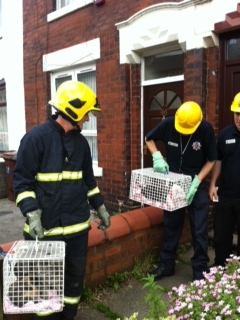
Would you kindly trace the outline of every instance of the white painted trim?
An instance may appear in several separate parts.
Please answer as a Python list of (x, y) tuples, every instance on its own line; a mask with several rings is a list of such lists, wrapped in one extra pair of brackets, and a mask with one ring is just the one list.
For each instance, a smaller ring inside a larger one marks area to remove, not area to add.
[(184, 0), (186, 1), (176, 2), (162, 3), (150, 6), (137, 12), (126, 20), (115, 24), (119, 32), (119, 40), (120, 64), (128, 63), (132, 64), (136, 63), (140, 64), (141, 58), (159, 52), (163, 52), (175, 50), (176, 46), (185, 52), (197, 48), (205, 48), (219, 46), (219, 37), (213, 32), (214, 28), (214, 24), (225, 19), (226, 13), (236, 10), (239, 0), (232, 0), (228, 1), (220, 0)]
[(93, 164), (93, 169), (95, 178), (96, 177), (102, 177), (103, 175), (103, 168), (97, 166)]
[(115, 24), (118, 29), (121, 27), (131, 24), (133, 21), (138, 19), (142, 16), (153, 11), (155, 11), (161, 9), (175, 9), (175, 8), (179, 10), (185, 8), (199, 4), (202, 4), (207, 2), (211, 2), (213, 0), (184, 0), (184, 1), (177, 3), (175, 2), (161, 3), (147, 7), (135, 13), (135, 14), (125, 21), (121, 22)]
[(90, 62), (100, 58), (100, 40), (101, 39), (97, 38), (92, 40), (79, 44), (66, 48), (50, 53), (43, 55), (43, 71), (45, 72), (57, 70), (60, 70), (64, 68), (68, 68), (76, 66), (81, 64)]
[(176, 76), (170, 77), (162, 78), (150, 80), (142, 81), (142, 86), (146, 86), (153, 85), (157, 84), (170, 83), (178, 81), (183, 81), (184, 79), (184, 75), (178, 75), (180, 76)]
[[(24, 85), (23, 60), (23, 5), (22, 0), (12, 0), (10, 1), (2, 1), (2, 34), (3, 38), (0, 41), (0, 49), (1, 55), (0, 68), (1, 78), (4, 78), (6, 83), (7, 116), (8, 130), (8, 146), (9, 150), (18, 150), (20, 140), (26, 131), (25, 104)], [(34, 103), (31, 108), (35, 108)]]
[(90, 4), (94, 3), (94, 0), (77, 0), (79, 1), (74, 1), (74, 2), (55, 11), (48, 14), (47, 17), (47, 22), (50, 22), (60, 18), (63, 16), (75, 11), (84, 7)]

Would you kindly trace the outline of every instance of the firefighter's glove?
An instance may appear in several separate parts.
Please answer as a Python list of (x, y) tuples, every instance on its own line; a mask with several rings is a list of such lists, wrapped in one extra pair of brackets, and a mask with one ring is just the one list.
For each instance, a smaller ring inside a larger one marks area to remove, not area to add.
[(106, 209), (105, 205), (104, 204), (100, 206), (97, 210), (97, 214), (100, 220), (100, 225), (99, 223), (98, 229), (102, 229), (103, 230), (109, 227), (110, 225), (110, 216)]
[(164, 159), (160, 152), (161, 151), (157, 151), (152, 154), (153, 162), (153, 168), (155, 172), (166, 173), (170, 172), (169, 171), (169, 167), (167, 163)]
[(35, 239), (36, 237), (40, 239), (44, 237), (44, 230), (41, 223), (41, 215), (42, 211), (39, 209), (36, 210), (28, 213), (26, 215), (29, 221), (29, 234)]
[(189, 205), (190, 205), (197, 190), (199, 185), (200, 185), (200, 182), (197, 175), (195, 175), (194, 179), (193, 179), (189, 189), (186, 196), (186, 200), (188, 204)]

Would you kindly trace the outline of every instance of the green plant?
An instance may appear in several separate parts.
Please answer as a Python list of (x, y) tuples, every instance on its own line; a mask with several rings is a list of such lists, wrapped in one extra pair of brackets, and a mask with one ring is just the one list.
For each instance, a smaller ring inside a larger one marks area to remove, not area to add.
[(84, 285), (83, 287), (83, 291), (81, 296), (81, 300), (84, 301), (85, 301), (90, 304), (93, 302), (93, 293), (91, 289), (90, 290), (89, 286)]
[(107, 306), (103, 303), (102, 302), (100, 303), (96, 303), (94, 307), (99, 311), (101, 312), (109, 319), (115, 320), (116, 319), (119, 317), (119, 314), (113, 311)]
[(160, 295), (161, 297), (161, 292), (165, 291), (165, 290), (162, 286), (158, 285), (154, 282), (154, 276), (150, 275), (146, 276), (148, 277), (142, 278), (142, 280), (145, 284), (144, 283), (143, 289), (146, 288), (148, 289), (148, 292), (145, 298), (145, 303), (146, 301), (149, 305), (150, 303), (150, 308), (148, 316), (151, 319), (159, 319), (160, 316), (163, 317), (167, 316), (167, 309), (165, 303), (161, 300)]
[(145, 276), (152, 268), (152, 266), (154, 262), (154, 256), (151, 250), (147, 252), (146, 252), (143, 260), (135, 259), (134, 268), (132, 271), (128, 272), (127, 271), (122, 273), (115, 273), (114, 275), (107, 277), (106, 284), (106, 286), (113, 288), (116, 290), (118, 290), (121, 284), (125, 282), (130, 279), (134, 278), (139, 280)]
[(116, 273), (113, 275), (108, 277), (106, 281), (106, 285), (115, 289), (116, 290), (118, 290), (120, 286), (121, 283), (125, 283), (124, 282), (132, 277), (130, 272), (124, 272), (122, 273)]
[(191, 246), (191, 243), (187, 242), (183, 244), (180, 244), (177, 249), (177, 255), (179, 255), (184, 253), (188, 251)]
[(152, 267), (155, 262), (156, 262), (156, 258), (154, 254), (154, 249), (152, 250), (150, 250), (145, 253), (145, 256), (143, 260), (140, 260), (136, 259), (135, 262), (135, 266), (133, 272), (140, 276), (141, 278), (145, 275), (151, 271), (152, 271)]
[[(133, 278), (140, 280), (151, 270), (154, 262), (154, 255), (152, 251), (145, 252), (145, 256), (143, 260), (135, 259), (134, 269), (130, 272), (116, 273), (113, 275), (108, 277), (104, 286), (98, 286), (95, 290), (91, 290), (88, 286), (84, 286), (81, 300), (87, 303), (104, 314), (108, 319), (116, 319), (120, 316), (118, 314), (110, 310), (108, 306), (107, 306), (101, 301), (102, 297), (107, 294), (111, 294), (111, 290), (118, 290), (123, 283)], [(133, 317), (129, 320), (134, 319)]]

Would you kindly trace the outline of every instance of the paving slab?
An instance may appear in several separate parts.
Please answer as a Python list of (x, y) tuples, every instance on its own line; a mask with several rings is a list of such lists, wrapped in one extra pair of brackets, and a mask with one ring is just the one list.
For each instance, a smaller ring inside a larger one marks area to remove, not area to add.
[(20, 210), (16, 205), (15, 202), (11, 201), (7, 199), (0, 199), (0, 244), (2, 244), (23, 239), (23, 227), (25, 220)]
[[(141, 320), (148, 316), (150, 305), (145, 302), (145, 298), (147, 294), (147, 289), (143, 289), (143, 283), (135, 279), (132, 279), (121, 285), (117, 291), (113, 291), (108, 294), (104, 295), (99, 298), (99, 302), (104, 303), (113, 311), (120, 315), (122, 320), (125, 317), (129, 317), (138, 311), (138, 320)], [(159, 297), (165, 304), (168, 309), (169, 306), (169, 301), (167, 292), (171, 290), (174, 287), (178, 287), (182, 284), (186, 284), (192, 281), (192, 269), (190, 264), (190, 260), (193, 255), (193, 251), (190, 247), (186, 252), (182, 253), (176, 263), (176, 272), (174, 276), (170, 277), (166, 277), (159, 280), (156, 283), (168, 291), (160, 293)], [(84, 303), (80, 303), (78, 314), (76, 320), (91, 320), (95, 319), (102, 320), (109, 319), (100, 312), (92, 309)], [(213, 264), (214, 258), (214, 252), (213, 248), (209, 248), (209, 256), (210, 260), (209, 265)]]

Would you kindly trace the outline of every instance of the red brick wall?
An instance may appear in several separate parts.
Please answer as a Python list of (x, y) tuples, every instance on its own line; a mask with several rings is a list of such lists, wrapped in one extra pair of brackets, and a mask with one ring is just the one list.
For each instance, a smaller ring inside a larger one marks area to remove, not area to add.
[[(207, 51), (207, 85), (206, 100), (207, 110), (206, 115), (207, 113), (207, 119), (212, 125), (216, 135), (218, 132), (218, 123), (219, 119), (218, 118), (219, 114), (218, 107), (219, 99), (218, 95), (219, 81), (219, 77), (218, 70), (220, 69), (219, 62), (219, 49), (215, 47), (213, 48), (209, 48)], [(213, 74), (213, 71), (215, 71), (215, 74)]]
[(205, 112), (205, 106), (206, 108), (205, 99), (205, 95), (206, 73), (206, 67), (204, 49), (196, 49), (190, 50), (185, 53), (184, 62), (184, 101), (191, 100), (196, 102), (203, 108), (203, 112)]
[[(163, 232), (163, 210), (152, 207), (145, 207), (145, 208), (133, 210), (113, 217), (111, 221), (111, 227), (105, 231), (97, 229), (97, 223), (93, 221), (89, 237), (89, 243), (87, 265), (85, 283), (93, 288), (106, 282), (107, 277), (115, 274), (133, 270), (137, 258), (140, 262), (148, 254), (150, 249), (158, 257), (162, 246)], [(191, 242), (190, 224), (186, 215), (184, 228), (180, 242), (181, 243)]]
[(213, 126), (216, 134), (218, 130), (218, 74), (214, 75), (213, 70), (219, 69), (219, 49), (215, 47), (214, 48), (202, 49), (204, 48), (191, 50), (185, 53), (184, 78), (184, 94), (185, 100), (191, 100), (195, 101), (200, 104), (203, 109), (205, 119), (210, 122)]
[[(204, 118), (212, 124), (216, 135), (218, 131), (218, 99), (217, 95), (218, 81), (218, 77), (213, 75), (212, 72), (213, 70), (218, 69), (219, 53), (219, 48), (212, 48), (206, 49), (202, 48), (200, 49), (196, 49), (190, 50), (185, 53), (184, 64), (185, 62), (184, 69), (184, 94), (185, 100), (192, 100), (198, 103), (202, 107), (203, 111)], [(209, 230), (212, 229), (213, 216), (214, 206), (210, 200), (209, 202)], [(208, 184), (209, 183), (210, 175), (206, 178)]]
[[(164, 2), (181, 2), (177, 1), (144, 0), (140, 1), (106, 1), (104, 5), (99, 7), (92, 4), (49, 23), (46, 22), (47, 14), (53, 11), (53, 1), (44, 2), (37, 0), (33, 4), (31, 0), (24, 0), (23, 16), (24, 22), (24, 76), (26, 115), (26, 125), (27, 131), (33, 126), (45, 121), (47, 117), (47, 104), (50, 98), (50, 88), (49, 81), (50, 75), (42, 72), (42, 55), (100, 37), (101, 57), (96, 63), (97, 94), (101, 105), (102, 115), (98, 120), (98, 140), (99, 166), (103, 168), (103, 177), (98, 179), (99, 186), (105, 198), (106, 205), (111, 212), (117, 212), (119, 200), (124, 202), (123, 210), (128, 211), (136, 205), (129, 201), (129, 190), (131, 170), (141, 167), (141, 138), (140, 134), (141, 104), (140, 69), (140, 65), (119, 65), (119, 33), (115, 24), (128, 18), (145, 7)], [(193, 99), (202, 105), (204, 112), (210, 120), (217, 124), (216, 113), (214, 119), (214, 98), (209, 97), (216, 92), (216, 80), (211, 77), (209, 70), (214, 64), (214, 60), (217, 55), (217, 50), (195, 49), (185, 53), (185, 86), (184, 90), (185, 100)]]

